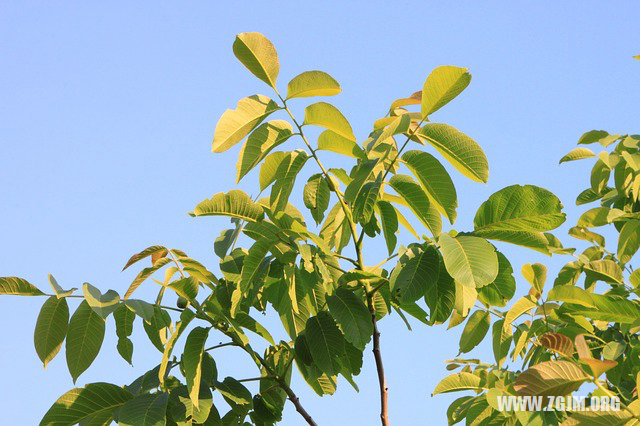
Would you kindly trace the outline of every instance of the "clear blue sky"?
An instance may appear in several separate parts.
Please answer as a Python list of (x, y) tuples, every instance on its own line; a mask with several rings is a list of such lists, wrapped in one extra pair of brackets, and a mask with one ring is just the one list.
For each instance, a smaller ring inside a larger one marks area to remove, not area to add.
[[(532, 183), (552, 190), (563, 200), (571, 222), (577, 218), (574, 196), (588, 185), (588, 164), (557, 165), (558, 159), (573, 147), (582, 132), (596, 128), (618, 133), (639, 133), (640, 62), (631, 58), (640, 53), (639, 3), (630, 1), (446, 2), (284, 2), (44, 2), (4, 1), (0, 3), (0, 139), (2, 162), (0, 169), (0, 276), (19, 275), (46, 289), (46, 273), (53, 273), (64, 287), (80, 287), (84, 281), (124, 293), (136, 271), (119, 272), (129, 255), (156, 242), (179, 248), (216, 270), (213, 240), (228, 222), (221, 218), (193, 219), (184, 214), (202, 199), (234, 187), (236, 149), (220, 156), (209, 153), (216, 120), (242, 96), (271, 92), (236, 61), (230, 47), (236, 32), (261, 31), (275, 43), (281, 60), (280, 86), (303, 70), (322, 69), (336, 77), (344, 92), (333, 100), (350, 120), (359, 138), (367, 136), (373, 120), (383, 115), (391, 101), (419, 89), (430, 69), (445, 64), (469, 67), (474, 78), (466, 92), (432, 118), (452, 124), (475, 138), (485, 150), (491, 166), (488, 185), (474, 184), (452, 171), (460, 199), (458, 230), (469, 229), (476, 208), (493, 192), (512, 183)], [(454, 396), (429, 396), (434, 386), (446, 374), (443, 361), (456, 355), (461, 327), (447, 332), (444, 326), (407, 331), (396, 315), (382, 323), (382, 344), (391, 395), (390, 408), (394, 424), (446, 424), (445, 409)], [(43, 299), (0, 297), (0, 323), (4, 323), (0, 356), (4, 385), (1, 402), (4, 423), (35, 424), (58, 396), (73, 386), (61, 352), (44, 372), (33, 348), (33, 326)], [(293, 382), (304, 404), (320, 424), (375, 424), (378, 399), (373, 362), (368, 350), (358, 394), (342, 381), (336, 396), (319, 398), (297, 378)], [(138, 331), (132, 369), (116, 354), (113, 320), (108, 320), (107, 338), (97, 361), (79, 380), (79, 385), (100, 380), (124, 384), (158, 363), (161, 356)], [(517, 272), (523, 263), (544, 260), (554, 273), (567, 258), (550, 259), (504, 245)], [(218, 365), (221, 372), (240, 372), (247, 364), (242, 354), (220, 351)], [(367, 245), (370, 262), (383, 256), (383, 246)], [(491, 360), (490, 345), (484, 344), (471, 354)], [(301, 424), (296, 414), (288, 405), (285, 424)], [(240, 187), (249, 190), (256, 185), (255, 172)], [(527, 288), (518, 272), (519, 293)], [(569, 244), (565, 225), (558, 234)]]

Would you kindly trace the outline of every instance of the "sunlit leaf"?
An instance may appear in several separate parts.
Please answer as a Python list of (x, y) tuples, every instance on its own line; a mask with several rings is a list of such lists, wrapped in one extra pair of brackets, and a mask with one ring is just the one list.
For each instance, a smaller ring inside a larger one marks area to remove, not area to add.
[(498, 259), (494, 247), (484, 239), (471, 236), (462, 236), (452, 237), (446, 233), (441, 233), (439, 241), (441, 250), (447, 270), (452, 277), (458, 282), (466, 286), (477, 287), (482, 287), (492, 282), (496, 279), (498, 272)]
[(485, 338), (490, 326), (490, 314), (486, 311), (478, 310), (470, 315), (460, 338), (459, 347), (459, 353), (465, 353), (469, 352), (474, 348)]
[(315, 70), (313, 71), (306, 71), (293, 78), (288, 84), (287, 89), (287, 99), (294, 98), (318, 96), (333, 96), (339, 94), (341, 91), (340, 85), (335, 79), (325, 72)]
[(432, 394), (433, 395), (443, 393), (467, 390), (479, 390), (481, 385), (481, 379), (480, 377), (468, 372), (459, 372), (446, 377), (438, 383)]
[(276, 84), (276, 80), (278, 76), (280, 67), (276, 50), (272, 43), (262, 34), (257, 32), (245, 32), (237, 35), (233, 45), (233, 50), (234, 54), (245, 67), (258, 78), (274, 88)]
[(39, 289), (24, 279), (16, 277), (0, 277), (0, 294), (14, 295), (29, 296), (38, 296), (45, 295)]
[(567, 395), (579, 388), (582, 383), (589, 380), (589, 376), (571, 361), (547, 361), (534, 365), (519, 375), (514, 384), (514, 388), (519, 395), (545, 396), (554, 395)]
[(113, 290), (109, 290), (103, 295), (100, 290), (88, 283), (83, 283), (83, 291), (85, 299), (91, 308), (105, 320), (117, 307), (120, 302), (120, 296)]
[(355, 158), (366, 159), (366, 155), (360, 146), (353, 140), (340, 135), (330, 130), (325, 130), (318, 136), (318, 146), (317, 150), (322, 150), (329, 151)]
[(238, 161), (236, 167), (237, 171), (236, 182), (239, 182), (244, 176), (264, 159), (273, 149), (287, 140), (293, 135), (292, 127), (287, 121), (281, 120), (272, 120), (257, 127), (248, 137), (239, 154)]
[(392, 177), (389, 182), (392, 188), (402, 197), (413, 212), (424, 225), (436, 236), (440, 234), (441, 230), (441, 216), (431, 204), (424, 190), (409, 176), (400, 174)]
[(251, 200), (247, 194), (239, 190), (232, 190), (226, 193), (221, 192), (216, 194), (210, 199), (200, 202), (195, 208), (193, 212), (193, 216), (204, 216), (219, 215), (233, 217), (253, 222), (263, 220), (264, 212), (261, 206)]
[(186, 380), (190, 398), (194, 406), (197, 408), (199, 407), (199, 393), (202, 376), (202, 361), (204, 350), (204, 346), (209, 332), (209, 328), (195, 327), (189, 334), (187, 338), (182, 356), (182, 361)]
[(453, 99), (459, 94), (469, 85), (471, 78), (467, 68), (463, 68), (452, 66), (440, 66), (433, 70), (427, 78), (423, 86), (421, 99), (422, 105), (422, 117), (425, 118), (445, 105)]
[(578, 147), (571, 151), (566, 155), (559, 161), (560, 163), (578, 160), (593, 157), (596, 155), (588, 148)]
[(343, 137), (353, 141), (356, 141), (353, 131), (350, 124), (341, 112), (334, 106), (325, 102), (320, 102), (309, 105), (305, 109), (304, 125), (314, 125), (326, 128)]

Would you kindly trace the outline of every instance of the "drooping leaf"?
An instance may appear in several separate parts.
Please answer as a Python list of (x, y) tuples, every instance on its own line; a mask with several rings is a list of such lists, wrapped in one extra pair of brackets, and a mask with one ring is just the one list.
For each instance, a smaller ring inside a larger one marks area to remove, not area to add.
[(559, 162), (560, 163), (578, 160), (588, 158), (595, 157), (595, 154), (589, 148), (579, 147), (574, 149), (562, 158)]
[(231, 148), (242, 140), (268, 116), (279, 109), (278, 105), (271, 99), (263, 95), (253, 95), (239, 101), (235, 110), (226, 110), (221, 117), (216, 126), (212, 146), (212, 152), (217, 153), (223, 152)]
[(603, 260), (595, 260), (590, 262), (584, 266), (584, 270), (589, 277), (595, 280), (601, 280), (605, 282), (613, 284), (617, 283), (621, 284), (623, 281), (622, 270), (618, 264), (608, 258)]
[[(54, 403), (41, 420), (40, 424), (49, 426), (58, 425), (68, 425), (81, 423), (85, 423), (95, 417), (100, 417), (105, 423), (100, 424), (108, 424), (112, 421), (111, 413), (133, 398), (132, 394), (126, 390), (116, 385), (112, 384), (99, 382), (87, 384), (84, 388), (75, 388), (65, 393)], [(90, 311), (90, 307), (86, 308)]]
[(286, 157), (281, 162), (276, 172), (276, 179), (271, 191), (270, 200), (271, 209), (276, 212), (283, 210), (287, 204), (295, 182), (296, 177), (308, 159), (308, 155), (303, 150), (298, 150), (287, 153)]
[(226, 193), (221, 192), (216, 194), (210, 199), (200, 202), (195, 208), (193, 212), (193, 216), (211, 216), (219, 215), (233, 217), (252, 222), (256, 222), (262, 220), (264, 213), (263, 208), (258, 204), (252, 201), (250, 197), (242, 191), (238, 190), (232, 190)]
[(103, 318), (93, 310), (85, 299), (78, 307), (70, 319), (66, 339), (66, 356), (68, 368), (74, 382), (92, 363), (98, 354), (104, 338), (105, 328), (105, 322)]
[(262, 34), (257, 32), (246, 32), (237, 35), (233, 45), (233, 51), (238, 60), (253, 74), (258, 78), (273, 88), (275, 87), (280, 67), (276, 50), (272, 43)]
[(231, 377), (227, 377), (221, 382), (216, 382), (215, 387), (226, 399), (234, 404), (251, 407), (252, 400), (251, 393), (247, 388), (235, 379)]
[(0, 277), (0, 294), (14, 295), (27, 296), (38, 296), (45, 295), (39, 289), (24, 279), (16, 277)]
[(170, 283), (168, 287), (172, 289), (181, 297), (182, 297), (188, 301), (192, 301), (196, 298), (199, 288), (199, 283), (197, 279), (192, 276), (182, 278)]
[(591, 308), (596, 308), (590, 293), (578, 287), (571, 285), (559, 285), (550, 290), (548, 296), (548, 300), (553, 301), (559, 301), (574, 304), (576, 304)]
[(448, 272), (458, 283), (468, 286), (479, 288), (491, 283), (496, 279), (498, 272), (498, 259), (494, 247), (485, 240), (481, 238), (470, 236), (462, 236), (452, 237), (446, 233), (441, 233), (439, 241), (442, 254)]
[(547, 270), (546, 266), (540, 263), (535, 263), (531, 264), (526, 264), (522, 266), (522, 274), (524, 277), (532, 286), (534, 288), (541, 293), (544, 287), (546, 280), (547, 274)]
[(514, 320), (537, 306), (537, 304), (532, 300), (531, 296), (524, 296), (516, 301), (512, 307), (508, 311), (504, 318), (503, 331), (510, 327)]
[(589, 376), (571, 361), (564, 361), (547, 361), (534, 365), (519, 375), (514, 384), (514, 388), (519, 395), (545, 396), (554, 395), (567, 395), (579, 388), (582, 383), (589, 380)]
[(488, 311), (478, 310), (470, 315), (460, 338), (459, 347), (459, 353), (465, 353), (469, 352), (474, 348), (485, 338), (490, 326), (490, 315)]
[(516, 289), (516, 282), (513, 276), (513, 269), (507, 258), (501, 252), (496, 252), (498, 257), (498, 274), (495, 280), (491, 283), (478, 289), (478, 299), (484, 303), (493, 306), (505, 306), (508, 301), (513, 297)]
[(140, 395), (124, 403), (118, 411), (118, 424), (125, 426), (164, 426), (166, 423), (166, 411), (169, 395), (165, 392), (156, 392), (156, 393)]
[(338, 288), (334, 294), (326, 298), (327, 305), (333, 317), (340, 327), (344, 334), (345, 339), (359, 349), (363, 349), (370, 340), (373, 332), (373, 326), (370, 313), (363, 301), (351, 291), (343, 288)]
[(423, 86), (421, 99), (422, 105), (421, 110), (423, 119), (425, 118), (445, 105), (453, 99), (465, 89), (469, 84), (471, 80), (471, 76), (467, 68), (463, 68), (452, 66), (441, 66), (434, 69), (427, 78)]
[(186, 380), (190, 398), (194, 406), (197, 408), (199, 407), (199, 393), (202, 376), (202, 362), (204, 350), (204, 346), (209, 332), (209, 328), (195, 327), (189, 334), (187, 338), (182, 356), (182, 361)]
[(330, 200), (330, 188), (322, 174), (315, 174), (309, 178), (304, 188), (303, 195), (303, 200), (306, 207), (310, 210), (313, 217), (318, 225), (324, 217), (324, 213), (328, 208)]
[(441, 216), (431, 204), (427, 196), (424, 191), (410, 176), (399, 174), (392, 177), (389, 182), (392, 188), (405, 200), (409, 207), (418, 218), (432, 233), (435, 237), (441, 233)]
[(47, 364), (52, 360), (59, 351), (66, 335), (69, 318), (69, 309), (65, 298), (59, 298), (52, 296), (47, 299), (43, 305), (37, 318), (34, 336), (34, 343), (36, 352), (46, 368)]
[(429, 321), (433, 324), (437, 324), (445, 322), (450, 316), (454, 306), (455, 298), (455, 287), (454, 280), (447, 271), (442, 256), (439, 255), (438, 278), (435, 283), (429, 283), (425, 292), (424, 298), (425, 302), (429, 308)]
[(396, 232), (398, 231), (398, 219), (395, 208), (389, 203), (387, 201), (379, 200), (377, 204), (381, 220), (381, 225), (388, 251), (389, 256), (394, 252), (397, 242)]
[(410, 247), (400, 258), (396, 267), (390, 277), (390, 289), (397, 294), (398, 298), (402, 304), (414, 302), (424, 296), (428, 288), (435, 286), (438, 280), (440, 257), (436, 248), (432, 244), (424, 248), (417, 246)]
[(577, 226), (569, 229), (568, 234), (573, 237), (579, 239), (595, 243), (603, 247), (605, 246), (605, 238), (601, 235), (591, 231), (585, 227)]
[(344, 351), (344, 338), (337, 326), (333, 318), (326, 311), (321, 311), (315, 316), (308, 319), (306, 324), (305, 331), (306, 341), (315, 364), (320, 370), (330, 376), (337, 374), (341, 371), (340, 357)]
[(61, 298), (66, 297), (72, 294), (78, 288), (72, 288), (68, 290), (64, 290), (58, 283), (54, 277), (50, 274), (48, 274), (48, 279), (51, 287), (53, 291), (57, 298)]
[(601, 130), (592, 130), (583, 134), (579, 139), (578, 144), (590, 144), (595, 143), (608, 136), (609, 136), (608, 132)]
[(339, 83), (332, 77), (328, 74), (321, 71), (316, 70), (312, 71), (307, 71), (300, 74), (295, 77), (288, 83), (287, 90), (287, 99), (294, 98), (318, 96), (333, 96), (339, 94), (341, 90)]
[(361, 187), (353, 203), (353, 208), (352, 210), (354, 221), (362, 223), (367, 223), (370, 221), (373, 214), (375, 205), (380, 195), (380, 191), (382, 184), (382, 173), (380, 173), (375, 181), (368, 181)]
[(274, 148), (288, 140), (293, 134), (292, 127), (287, 121), (281, 120), (272, 120), (257, 127), (248, 137), (239, 154), (238, 161), (236, 166), (237, 172), (236, 179), (236, 183), (240, 181), (243, 177), (264, 159)]
[(631, 259), (640, 248), (640, 220), (630, 220), (625, 223), (620, 231), (618, 243), (618, 252), (617, 250), (618, 258), (624, 263), (628, 263)]
[(478, 144), (470, 137), (449, 125), (437, 123), (432, 123), (422, 127), (418, 133), (418, 137), (424, 140), (433, 146), (454, 167), (465, 176), (474, 181), (486, 183), (489, 177), (488, 162), (484, 153)]
[(175, 330), (167, 341), (166, 345), (165, 345), (162, 359), (158, 371), (157, 375), (160, 383), (164, 383), (166, 372), (175, 344), (179, 338), (196, 315), (189, 309), (185, 309), (180, 316), (180, 321), (176, 323)]
[(151, 320), (154, 315), (154, 307), (149, 303), (142, 300), (134, 299), (129, 299), (122, 302), (130, 310), (147, 322), (151, 321)]
[(356, 141), (353, 131), (350, 124), (341, 112), (334, 106), (325, 102), (318, 102), (305, 107), (305, 116), (303, 125), (315, 125), (326, 128), (343, 137), (353, 141)]
[(105, 320), (118, 306), (120, 302), (120, 296), (113, 290), (109, 290), (103, 295), (100, 290), (88, 283), (83, 283), (83, 291), (85, 299), (91, 308)]
[(457, 197), (455, 187), (447, 171), (437, 159), (428, 153), (416, 150), (412, 150), (405, 153), (402, 157), (403, 161), (417, 178), (433, 205), (453, 223), (456, 219)]

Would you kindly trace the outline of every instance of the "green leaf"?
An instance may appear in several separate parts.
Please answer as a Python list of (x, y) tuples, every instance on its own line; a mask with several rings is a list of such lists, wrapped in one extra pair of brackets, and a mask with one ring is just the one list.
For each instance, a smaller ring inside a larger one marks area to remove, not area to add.
[(578, 144), (590, 144), (595, 143), (608, 136), (608, 132), (601, 130), (592, 130), (583, 134), (579, 139)]
[(564, 361), (548, 361), (542, 362), (531, 367), (519, 375), (514, 384), (514, 388), (518, 395), (544, 396), (557, 395), (567, 395), (578, 389), (584, 382), (589, 380), (589, 376), (582, 371), (577, 365), (570, 361)]
[(276, 152), (270, 153), (265, 159), (260, 169), (259, 176), (260, 191), (263, 191), (265, 189), (275, 181), (277, 177), (277, 172), (280, 165), (283, 161), (288, 155), (288, 153), (277, 151)]
[(237, 35), (233, 45), (233, 51), (238, 60), (253, 74), (258, 78), (270, 86), (275, 89), (280, 67), (276, 50), (272, 43), (262, 34), (257, 32), (246, 32)]
[(51, 287), (55, 294), (57, 298), (61, 298), (66, 297), (72, 294), (78, 288), (72, 288), (69, 290), (65, 290), (61, 288), (54, 277), (50, 274), (48, 274), (48, 279)]
[(264, 258), (267, 254), (273, 245), (273, 241), (266, 239), (261, 239), (256, 241), (249, 250), (247, 256), (244, 258), (239, 285), (242, 292), (246, 294), (259, 271)]
[(157, 375), (160, 383), (164, 383), (167, 369), (170, 358), (176, 343), (179, 338), (196, 315), (191, 310), (185, 309), (180, 316), (180, 321), (176, 322), (175, 330), (171, 335), (164, 348), (162, 360)]
[(195, 277), (191, 276), (182, 278), (171, 283), (168, 287), (172, 289), (180, 296), (184, 298), (189, 301), (193, 301), (196, 297), (198, 293), (199, 287), (199, 282)]
[(484, 153), (478, 144), (470, 137), (449, 125), (437, 123), (432, 123), (422, 127), (418, 133), (419, 136), (434, 147), (454, 167), (465, 176), (476, 182), (487, 182), (489, 175), (488, 162)]
[(313, 174), (308, 180), (304, 188), (303, 195), (303, 200), (306, 207), (310, 210), (313, 217), (318, 225), (324, 217), (324, 213), (328, 208), (330, 200), (330, 190), (328, 185), (322, 174)]
[(584, 269), (587, 275), (593, 279), (603, 281), (612, 284), (622, 284), (623, 282), (622, 269), (614, 261), (607, 259), (603, 260), (598, 260), (592, 261), (585, 265)]
[(468, 286), (479, 288), (491, 283), (496, 279), (498, 272), (498, 260), (495, 249), (492, 245), (485, 240), (481, 238), (470, 236), (462, 236), (452, 237), (444, 232), (440, 237), (439, 241), (446, 268), (450, 275), (459, 283)]
[(387, 126), (384, 129), (379, 135), (376, 142), (384, 142), (388, 139), (397, 134), (403, 133), (407, 131), (411, 123), (411, 118), (410, 114), (402, 114), (401, 116), (395, 117), (391, 123)]
[(618, 243), (618, 252), (617, 250), (618, 258), (624, 263), (628, 263), (638, 250), (640, 247), (640, 220), (630, 220), (625, 223), (620, 231)]
[(405, 163), (421, 184), (430, 200), (440, 212), (446, 216), (452, 224), (456, 220), (456, 209), (458, 205), (456, 191), (453, 183), (447, 171), (437, 159), (428, 153), (416, 150), (412, 150), (405, 153), (402, 157), (403, 162)]
[(85, 299), (75, 311), (69, 322), (66, 341), (66, 356), (68, 368), (74, 382), (92, 363), (98, 354), (104, 338), (105, 328), (105, 320), (91, 308)]
[(108, 290), (104, 295), (96, 288), (88, 283), (83, 283), (83, 291), (86, 301), (93, 310), (105, 320), (118, 306), (120, 302), (120, 296), (113, 290)]
[(136, 254), (131, 257), (126, 264), (123, 269), (123, 271), (135, 263), (150, 256), (152, 257), (152, 267), (159, 258), (166, 256), (168, 251), (164, 246), (156, 245), (155, 246), (151, 246)]
[(166, 423), (166, 411), (169, 395), (164, 392), (158, 392), (151, 394), (146, 394), (140, 395), (126, 402), (118, 411), (118, 424), (126, 426), (164, 426)]
[(326, 297), (326, 301), (331, 314), (343, 332), (345, 339), (356, 347), (362, 350), (370, 340), (373, 333), (373, 326), (371, 318), (371, 314), (362, 300), (351, 291), (342, 288), (338, 288), (333, 295)]
[(309, 157), (303, 150), (297, 150), (288, 153), (281, 162), (276, 172), (276, 179), (271, 191), (270, 200), (271, 209), (276, 212), (282, 210), (286, 207), (297, 176)]
[(595, 157), (595, 154), (588, 148), (579, 147), (574, 149), (562, 158), (559, 162), (560, 163), (578, 160), (588, 158)]
[(353, 141), (356, 141), (353, 131), (350, 124), (340, 111), (334, 106), (325, 102), (320, 102), (309, 105), (305, 109), (305, 116), (303, 125), (315, 125), (326, 128), (343, 137)]
[(147, 322), (151, 321), (154, 315), (154, 307), (149, 303), (142, 300), (134, 299), (129, 299), (122, 302), (130, 310)]
[(422, 117), (425, 118), (445, 105), (458, 95), (469, 85), (471, 78), (467, 68), (463, 68), (452, 66), (441, 66), (434, 69), (427, 78), (423, 86), (421, 106)]
[(128, 337), (119, 337), (116, 347), (119, 353), (125, 361), (132, 365), (133, 343)]
[(438, 279), (435, 283), (429, 283), (425, 292), (424, 299), (430, 311), (429, 315), (429, 319), (432, 324), (437, 324), (445, 322), (450, 316), (455, 302), (455, 284), (453, 279), (447, 271), (442, 256), (439, 256)]
[(481, 379), (480, 377), (468, 372), (460, 372), (448, 376), (441, 380), (433, 391), (432, 395), (443, 393), (453, 392), (465, 390), (479, 390), (481, 386)]
[(561, 212), (563, 206), (559, 199), (550, 192), (542, 188), (531, 185), (511, 185), (493, 194), (479, 208), (474, 219), (475, 233), (480, 234), (496, 231), (547, 231), (557, 228), (565, 221), (565, 214)]
[(182, 356), (182, 361), (184, 370), (184, 374), (189, 392), (190, 399), (195, 407), (199, 409), (199, 393), (202, 374), (202, 362), (204, 351), (204, 346), (208, 336), (209, 328), (197, 327), (190, 332), (187, 338)]
[(525, 279), (531, 284), (533, 288), (537, 290), (541, 293), (544, 287), (546, 280), (547, 274), (547, 270), (546, 266), (540, 263), (534, 263), (532, 264), (526, 264), (522, 266), (522, 274)]
[(294, 98), (318, 96), (333, 96), (339, 94), (341, 91), (340, 85), (335, 79), (325, 72), (315, 70), (313, 71), (307, 71), (300, 74), (295, 77), (288, 83), (287, 90), (287, 99)]
[(59, 351), (66, 335), (69, 318), (69, 309), (65, 298), (59, 298), (52, 296), (46, 300), (41, 309), (37, 319), (34, 335), (34, 343), (36, 352), (46, 368), (47, 364), (52, 360)]
[(400, 258), (396, 267), (390, 277), (390, 289), (397, 294), (398, 298), (402, 304), (407, 304), (415, 301), (424, 296), (429, 287), (436, 285), (438, 279), (440, 258), (437, 249), (431, 245), (423, 248), (416, 245), (409, 248)]
[(0, 277), (0, 294), (14, 295), (27, 296), (38, 296), (45, 295), (40, 290), (26, 280), (21, 278), (15, 277)]
[(221, 192), (216, 194), (210, 199), (200, 202), (195, 208), (192, 214), (194, 216), (211, 216), (219, 215), (233, 217), (252, 222), (256, 222), (262, 220), (264, 213), (263, 208), (258, 204), (252, 201), (250, 197), (242, 191), (238, 190), (232, 190), (226, 193)]
[(353, 203), (353, 208), (352, 210), (354, 221), (362, 223), (367, 223), (370, 221), (373, 214), (376, 203), (380, 195), (380, 191), (382, 184), (382, 171), (375, 181), (368, 181), (361, 187)]
[(598, 208), (593, 208), (583, 213), (578, 220), (577, 226), (584, 227), (597, 227), (606, 225), (614, 222), (615, 220), (624, 215), (624, 211), (613, 208), (612, 209), (605, 207), (596, 207)]
[(81, 423), (85, 424), (94, 417), (98, 417), (104, 420), (105, 424), (109, 424), (112, 419), (111, 413), (133, 398), (130, 392), (116, 385), (112, 384), (99, 382), (88, 384), (83, 388), (75, 388), (67, 392), (58, 399), (46, 413), (40, 423), (41, 426), (68, 425)]
[(506, 359), (511, 345), (512, 335), (511, 327), (504, 328), (504, 319), (500, 319), (493, 324), (492, 331), (492, 346), (494, 354), (494, 358), (499, 369)]
[(398, 231), (398, 218), (394, 207), (386, 201), (379, 200), (377, 203), (378, 210), (380, 214), (381, 221), (381, 225), (383, 232), (389, 255), (392, 255), (395, 249), (397, 242), (396, 232)]
[(640, 316), (640, 305), (632, 301), (619, 296), (615, 296), (591, 294), (592, 302), (594, 306), (593, 308), (577, 305), (566, 308), (571, 314), (582, 315), (593, 320), (600, 320), (608, 322), (618, 322), (622, 324), (633, 324)]
[(249, 390), (237, 380), (231, 377), (227, 377), (221, 382), (216, 382), (215, 385), (216, 389), (228, 400), (235, 404), (251, 407), (252, 401), (252, 396)]
[(424, 191), (410, 176), (399, 174), (392, 177), (389, 182), (392, 188), (405, 200), (412, 211), (418, 218), (432, 233), (435, 237), (441, 233), (441, 216), (431, 204), (427, 196)]
[(611, 173), (611, 169), (602, 160), (598, 160), (593, 166), (590, 178), (591, 188), (595, 193), (601, 194), (607, 186)]
[(548, 301), (558, 301), (585, 306), (588, 307), (595, 308), (591, 293), (588, 292), (578, 287), (571, 285), (560, 285), (551, 289), (548, 294)]
[(603, 247), (605, 246), (605, 238), (601, 235), (591, 231), (584, 227), (577, 226), (569, 229), (568, 234), (573, 237), (579, 239), (595, 243)]
[(124, 304), (120, 304), (113, 313), (114, 320), (116, 325), (116, 335), (118, 336), (117, 349), (120, 355), (130, 364), (132, 364), (133, 344), (129, 338), (133, 330), (133, 324), (136, 314)]
[(292, 127), (287, 121), (281, 120), (272, 120), (257, 127), (248, 137), (239, 154), (238, 161), (236, 166), (237, 170), (236, 183), (238, 183), (242, 178), (265, 158), (274, 148), (288, 140), (293, 134)]
[(279, 109), (279, 106), (271, 99), (263, 95), (253, 95), (239, 101), (235, 110), (226, 110), (221, 117), (216, 126), (212, 146), (212, 152), (217, 153), (223, 152), (231, 148), (242, 140), (268, 116)]
[(498, 274), (495, 280), (491, 283), (478, 289), (478, 299), (483, 303), (493, 306), (498, 306), (503, 307), (514, 295), (516, 288), (516, 282), (513, 276), (513, 269), (507, 258), (501, 253), (496, 251), (498, 258)]
[(565, 221), (565, 214), (561, 212), (563, 206), (557, 197), (545, 189), (530, 185), (514, 185), (505, 188), (493, 194), (479, 207), (474, 220), (474, 234), (482, 237), (511, 243), (531, 248), (548, 254), (550, 242), (542, 232), (554, 229)]
[(320, 370), (330, 376), (340, 373), (341, 367), (339, 358), (344, 351), (344, 337), (336, 325), (332, 317), (326, 311), (321, 311), (315, 316), (308, 318), (305, 329), (305, 339), (315, 364)]
[(465, 353), (469, 352), (474, 348), (484, 339), (489, 329), (491, 321), (490, 320), (490, 315), (488, 311), (478, 310), (470, 315), (460, 338), (459, 347), (459, 353)]
[(317, 150), (322, 150), (329, 151), (355, 158), (362, 159), (367, 159), (366, 155), (360, 146), (353, 140), (342, 136), (330, 130), (325, 130), (318, 136), (318, 146)]

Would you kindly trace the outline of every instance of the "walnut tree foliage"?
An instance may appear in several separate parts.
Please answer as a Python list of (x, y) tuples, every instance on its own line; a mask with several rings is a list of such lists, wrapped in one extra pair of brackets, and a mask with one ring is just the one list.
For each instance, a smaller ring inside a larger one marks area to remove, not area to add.
[[(462, 370), (442, 380), (433, 393), (470, 390), (475, 394), (457, 399), (446, 414), (452, 423), (466, 418), (469, 424), (525, 424), (564, 420), (561, 412), (536, 420), (534, 415), (496, 411), (493, 402), (499, 394), (546, 394), (546, 382), (528, 380), (538, 370), (553, 370), (553, 363), (564, 363), (563, 376), (548, 379), (551, 387), (565, 380), (567, 392), (590, 380), (600, 391), (620, 394), (632, 417), (638, 353), (637, 331), (640, 305), (628, 298), (640, 281), (639, 274), (624, 275), (638, 246), (640, 167), (637, 137), (588, 132), (580, 142), (615, 146), (613, 153), (600, 153), (588, 189), (578, 196), (579, 203), (601, 201), (602, 207), (587, 211), (569, 234), (594, 244), (562, 269), (552, 291), (545, 293), (546, 268), (540, 264), (524, 265), (523, 274), (533, 289), (504, 312), (517, 290), (512, 264), (490, 241), (507, 242), (547, 254), (574, 254), (549, 232), (566, 221), (560, 200), (547, 190), (532, 185), (510, 185), (490, 196), (478, 209), (471, 230), (442, 232), (443, 222), (456, 223), (458, 197), (447, 167), (480, 184), (489, 180), (488, 162), (480, 146), (468, 134), (431, 118), (466, 88), (472, 79), (466, 68), (439, 66), (428, 75), (420, 92), (395, 100), (366, 137), (357, 137), (343, 114), (329, 102), (303, 99), (338, 95), (342, 89), (336, 80), (322, 71), (307, 71), (290, 79), (284, 92), (277, 82), (280, 72), (276, 50), (269, 40), (259, 33), (238, 34), (232, 50), (242, 64), (270, 88), (271, 95), (256, 94), (242, 99), (222, 116), (215, 127), (212, 151), (220, 154), (241, 143), (237, 164), (237, 182), (251, 172), (259, 178), (254, 197), (236, 189), (214, 195), (194, 206), (191, 216), (226, 216), (232, 222), (213, 242), (217, 273), (180, 250), (155, 244), (132, 256), (123, 268), (141, 268), (123, 296), (112, 290), (104, 292), (85, 282), (81, 289), (65, 289), (49, 275), (49, 295), (20, 277), (0, 277), (0, 294), (45, 297), (34, 334), (35, 351), (45, 366), (65, 344), (68, 369), (74, 382), (92, 363), (101, 348), (109, 316), (114, 317), (118, 353), (129, 363), (133, 354), (132, 329), (141, 326), (158, 353), (158, 365), (129, 384), (93, 383), (66, 392), (51, 407), (40, 424), (205, 425), (270, 425), (280, 421), (287, 399), (302, 417), (291, 421), (317, 424), (291, 387), (291, 375), (299, 375), (319, 395), (333, 394), (338, 384), (356, 387), (364, 356), (374, 356), (380, 390), (380, 422), (389, 425), (382, 342), (377, 323), (392, 315), (415, 318), (424, 326), (465, 324), (458, 352), (467, 354), (491, 332), (496, 353), (495, 365), (457, 358), (449, 367)], [(224, 346), (235, 349), (255, 370), (233, 378), (216, 366), (216, 350)], [(604, 249), (604, 238), (589, 229), (611, 223), (621, 232), (616, 255)], [(372, 264), (365, 263), (367, 241), (374, 239), (382, 241), (387, 251)], [(142, 285), (158, 288), (156, 300), (135, 299), (135, 290)], [(277, 316), (283, 326), (270, 331), (257, 320), (264, 314)], [(595, 155), (583, 146), (562, 160), (571, 160)], [(296, 117), (288, 105), (307, 101), (303, 117)], [(522, 373), (509, 370), (521, 356), (527, 370)], [(309, 134), (312, 126), (323, 129), (316, 138)], [(295, 183), (304, 184), (302, 194), (294, 194)], [(574, 284), (585, 275), (584, 290)], [(602, 282), (611, 288), (599, 295)], [(348, 170), (336, 166), (351, 160)], [(616, 187), (608, 186), (612, 174)], [(520, 320), (529, 311), (532, 319)]]

